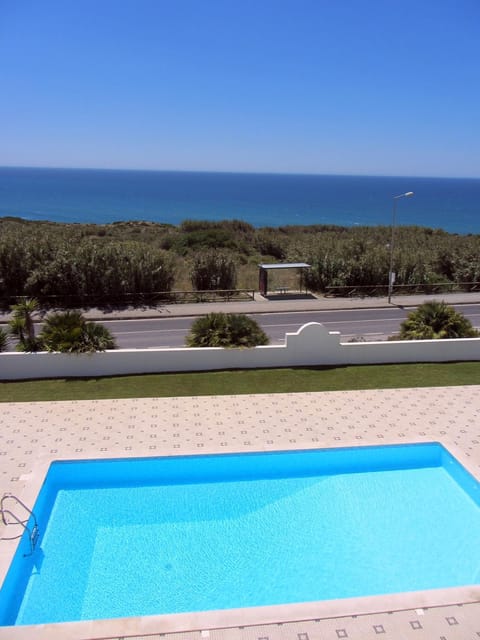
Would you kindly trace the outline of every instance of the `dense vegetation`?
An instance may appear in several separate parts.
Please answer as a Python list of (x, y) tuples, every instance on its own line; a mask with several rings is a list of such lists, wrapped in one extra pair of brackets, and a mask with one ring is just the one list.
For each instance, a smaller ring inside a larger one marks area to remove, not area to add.
[[(390, 228), (386, 227), (338, 227), (330, 225), (296, 226), (257, 229), (246, 223), (237, 220), (220, 222), (186, 221), (179, 226), (142, 222), (120, 222), (107, 225), (65, 224), (34, 222), (11, 218), (0, 218), (0, 299), (6, 304), (12, 304), (18, 296), (35, 296), (44, 303), (52, 296), (62, 303), (113, 304), (126, 299), (126, 294), (134, 294), (208, 288), (258, 288), (258, 262), (307, 262), (313, 266), (306, 274), (308, 288), (319, 293), (332, 286), (357, 286), (386, 285), (388, 281)], [(427, 285), (442, 282), (463, 283), (480, 281), (480, 235), (459, 235), (421, 227), (397, 227), (394, 262), (396, 285)], [(291, 282), (281, 282), (294, 288), (299, 281), (296, 273), (281, 274), (282, 280), (290, 278)]]

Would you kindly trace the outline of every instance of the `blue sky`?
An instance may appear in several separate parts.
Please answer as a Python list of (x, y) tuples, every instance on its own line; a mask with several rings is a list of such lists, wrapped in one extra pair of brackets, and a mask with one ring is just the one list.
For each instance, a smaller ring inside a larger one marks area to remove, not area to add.
[(0, 166), (40, 166), (394, 175), (480, 177), (480, 0), (0, 0)]

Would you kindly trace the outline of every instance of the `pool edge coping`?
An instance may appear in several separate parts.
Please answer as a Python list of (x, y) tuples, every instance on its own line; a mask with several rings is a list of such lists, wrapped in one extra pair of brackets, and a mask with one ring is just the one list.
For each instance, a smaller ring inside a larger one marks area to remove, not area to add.
[(0, 640), (29, 640), (34, 637), (38, 640), (73, 640), (119, 638), (133, 636), (188, 632), (297, 622), (325, 618), (339, 618), (347, 616), (364, 616), (372, 614), (417, 609), (427, 609), (445, 606), (480, 602), (480, 585), (473, 585), (423, 591), (416, 591), (374, 596), (275, 605), (224, 610), (218, 610), (97, 620), (0, 627)]

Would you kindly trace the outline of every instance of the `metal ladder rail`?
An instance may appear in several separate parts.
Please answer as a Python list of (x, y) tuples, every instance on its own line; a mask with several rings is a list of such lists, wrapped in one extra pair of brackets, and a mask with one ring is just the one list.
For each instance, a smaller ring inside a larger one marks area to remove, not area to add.
[[(23, 554), (24, 557), (32, 555), (36, 545), (39, 535), (38, 523), (35, 515), (21, 500), (12, 494), (5, 494), (0, 501), (0, 512), (3, 523), (6, 526), (18, 524), (23, 528), (23, 530), (28, 532), (30, 545), (30, 553)], [(21, 505), (29, 515), (26, 520), (22, 520), (9, 509), (5, 508), (4, 503), (6, 499), (11, 499), (17, 504)], [(23, 532), (14, 536), (10, 537), (3, 536), (2, 539), (9, 540), (13, 540), (22, 536)], [(30, 527), (28, 523), (31, 517), (33, 520), (33, 527)], [(6, 518), (6, 515), (10, 516), (15, 522), (12, 522)]]

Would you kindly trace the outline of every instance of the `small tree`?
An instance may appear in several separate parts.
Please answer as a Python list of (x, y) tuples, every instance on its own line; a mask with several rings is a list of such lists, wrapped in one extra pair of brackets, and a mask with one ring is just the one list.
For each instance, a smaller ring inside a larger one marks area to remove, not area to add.
[(245, 315), (239, 314), (212, 313), (201, 317), (194, 321), (189, 334), (186, 340), (187, 346), (194, 347), (254, 347), (260, 345), (266, 345), (269, 341), (268, 337), (255, 320)]
[(39, 337), (45, 349), (51, 352), (81, 353), (102, 351), (115, 348), (115, 341), (109, 330), (102, 325), (87, 321), (79, 311), (67, 311), (52, 314), (47, 317)]
[(432, 301), (423, 304), (409, 314), (407, 318), (401, 325), (400, 333), (395, 339), (406, 340), (439, 339), (465, 338), (478, 337), (480, 333), (474, 328), (469, 320), (462, 314), (444, 302)]
[(226, 254), (221, 253), (215, 252), (200, 253), (195, 256), (191, 272), (191, 280), (193, 288), (198, 290), (233, 289), (236, 285), (236, 267), (232, 258)]
[(27, 298), (10, 307), (13, 314), (12, 318), (9, 323), (10, 333), (18, 339), (17, 350), (22, 351), (37, 351), (40, 347), (39, 342), (35, 335), (34, 318), (39, 309), (39, 302), (34, 298)]

